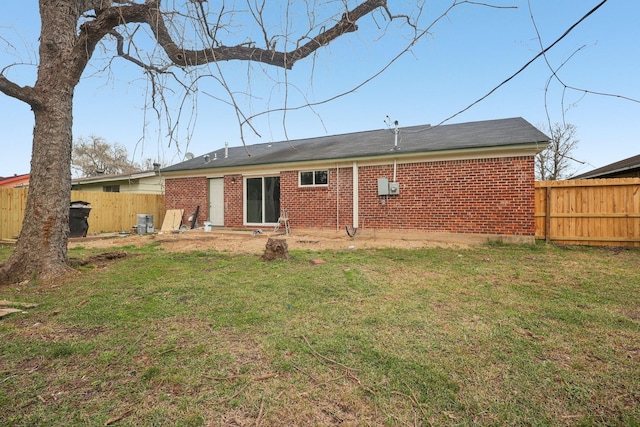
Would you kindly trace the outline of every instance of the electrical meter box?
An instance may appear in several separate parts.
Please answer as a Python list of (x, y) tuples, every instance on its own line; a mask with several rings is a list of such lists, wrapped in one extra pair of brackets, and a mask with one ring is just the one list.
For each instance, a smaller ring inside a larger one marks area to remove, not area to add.
[(400, 191), (400, 186), (398, 182), (390, 182), (388, 178), (384, 177), (382, 178), (378, 178), (378, 196), (389, 195), (398, 195)]
[(392, 195), (398, 195), (400, 191), (400, 186), (398, 182), (389, 182), (389, 194)]
[(384, 177), (382, 178), (378, 178), (378, 195), (380, 196), (385, 195), (389, 195), (389, 182), (388, 178)]

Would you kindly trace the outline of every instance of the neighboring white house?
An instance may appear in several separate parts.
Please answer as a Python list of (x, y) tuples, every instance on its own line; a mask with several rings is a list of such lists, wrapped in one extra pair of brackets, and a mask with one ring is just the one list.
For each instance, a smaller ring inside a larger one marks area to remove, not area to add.
[(125, 193), (164, 194), (164, 177), (157, 170), (146, 171), (128, 174), (108, 175), (98, 175), (90, 177), (72, 179), (72, 190), (79, 191), (116, 192)]

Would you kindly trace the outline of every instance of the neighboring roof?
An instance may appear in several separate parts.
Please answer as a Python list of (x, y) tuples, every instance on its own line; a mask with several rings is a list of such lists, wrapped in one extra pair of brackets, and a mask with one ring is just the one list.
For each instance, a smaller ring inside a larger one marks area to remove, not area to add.
[(535, 144), (546, 145), (549, 140), (547, 136), (522, 118), (504, 119), (436, 126), (424, 125), (399, 128), (398, 141), (398, 148), (394, 150), (394, 129), (385, 129), (278, 142), (228, 148), (228, 155), (225, 159), (225, 148), (161, 169), (161, 172), (182, 171), (205, 169), (323, 160), (353, 159), (368, 157), (379, 157), (402, 154), (435, 152), (439, 151)]
[(14, 182), (17, 182), (22, 181), (26, 179), (29, 179), (30, 175), (31, 174), (25, 174), (21, 175), (17, 175), (10, 177), (4, 178), (0, 178), (0, 186), (4, 186)]
[(627, 172), (636, 170), (640, 171), (640, 155), (636, 155), (593, 170), (589, 172), (578, 175), (571, 178), (572, 179), (604, 178), (608, 176), (621, 174)]
[(132, 180), (154, 176), (158, 174), (159, 171), (151, 170), (149, 171), (145, 171), (127, 174), (95, 175), (95, 176), (72, 179), (72, 185), (87, 184), (118, 181)]

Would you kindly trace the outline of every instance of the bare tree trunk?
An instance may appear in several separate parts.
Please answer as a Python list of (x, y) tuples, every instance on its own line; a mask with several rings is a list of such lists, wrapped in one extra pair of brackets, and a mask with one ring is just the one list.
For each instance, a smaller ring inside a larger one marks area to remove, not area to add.
[(40, 51), (40, 62), (37, 81), (33, 89), (31, 105), (35, 118), (29, 190), (22, 229), (14, 253), (0, 270), (0, 284), (13, 283), (31, 278), (49, 279), (60, 275), (69, 269), (67, 262), (67, 247), (69, 231), (69, 207), (71, 187), (71, 169), (73, 93), (79, 76), (73, 69), (72, 53), (76, 38), (77, 9), (73, 1), (63, 2), (40, 2), (42, 23)]
[(10, 283), (33, 277), (45, 279), (63, 274), (67, 269), (67, 246), (69, 231), (69, 208), (71, 185), (70, 159), (72, 140), (71, 93), (56, 93), (51, 95), (51, 100), (44, 105), (42, 111), (36, 111), (29, 191), (23, 224), (15, 251), (0, 273), (0, 283)]

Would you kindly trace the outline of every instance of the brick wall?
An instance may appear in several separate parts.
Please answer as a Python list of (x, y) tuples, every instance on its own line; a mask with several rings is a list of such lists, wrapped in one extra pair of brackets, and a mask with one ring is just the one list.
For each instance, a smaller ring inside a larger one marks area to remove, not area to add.
[(183, 220), (183, 224), (190, 225), (188, 218), (192, 216), (195, 211), (197, 206), (200, 206), (197, 222), (200, 226), (209, 219), (208, 189), (208, 179), (204, 177), (192, 177), (188, 178), (165, 179), (165, 201), (166, 209), (184, 209)]
[(243, 180), (242, 175), (236, 174), (238, 175), (228, 175), (224, 177), (224, 197), (225, 201), (224, 206), (224, 221), (226, 227), (243, 227)]
[(400, 195), (377, 196), (377, 178), (383, 177), (393, 178), (393, 166), (362, 167), (359, 172), (359, 187), (361, 227), (389, 229), (400, 228), (442, 232), (520, 235), (531, 235), (535, 234), (534, 201), (534, 157), (446, 161), (398, 165), (396, 173), (400, 188)]
[(353, 180), (352, 168), (329, 169), (328, 186), (308, 187), (298, 187), (298, 171), (290, 171), (282, 172), (280, 180), (281, 196), (281, 207), (287, 209), (291, 227), (308, 228), (342, 228), (346, 225), (352, 225), (352, 211), (353, 207), (352, 198), (352, 186)]
[[(438, 232), (518, 235), (533, 236), (535, 232), (534, 203), (534, 157), (520, 157), (398, 164), (395, 178), (400, 185), (400, 195), (378, 196), (377, 178), (386, 177), (391, 181), (393, 177), (393, 165), (359, 167), (359, 226), (363, 228), (424, 230)], [(280, 175), (281, 207), (286, 208), (293, 228), (318, 228), (333, 229), (353, 225), (352, 208), (352, 192), (353, 176), (351, 167), (329, 170), (329, 185), (325, 187), (298, 187), (298, 171), (283, 171)], [(201, 206), (200, 223), (208, 218), (208, 180), (203, 178), (166, 179), (166, 208), (185, 208), (185, 216), (191, 215), (197, 204)], [(224, 177), (225, 205), (225, 227), (243, 227), (243, 187), (241, 174)]]

